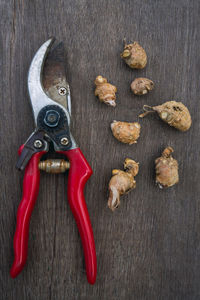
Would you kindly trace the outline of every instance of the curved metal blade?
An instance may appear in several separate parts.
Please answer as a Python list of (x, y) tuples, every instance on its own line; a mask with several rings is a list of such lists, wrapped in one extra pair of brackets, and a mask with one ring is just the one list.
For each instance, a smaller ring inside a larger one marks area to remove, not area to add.
[(68, 110), (60, 104), (56, 102), (56, 103), (49, 97), (48, 97), (43, 88), (41, 80), (41, 76), (43, 69), (44, 62), (50, 47), (55, 39), (52, 38), (48, 40), (38, 49), (31, 63), (28, 74), (28, 89), (34, 116), (35, 123), (37, 126), (37, 119), (39, 111), (45, 106), (48, 105), (54, 105), (56, 104), (62, 108), (65, 112), (68, 119), (69, 124), (70, 122), (70, 118)]
[(70, 90), (69, 85), (66, 78), (65, 63), (66, 62), (65, 51), (63, 42), (60, 42), (60, 43), (50, 50), (47, 56), (44, 64), (42, 80), (43, 86), (46, 93), (51, 99), (62, 105), (68, 110), (70, 115), (71, 115), (71, 101)]

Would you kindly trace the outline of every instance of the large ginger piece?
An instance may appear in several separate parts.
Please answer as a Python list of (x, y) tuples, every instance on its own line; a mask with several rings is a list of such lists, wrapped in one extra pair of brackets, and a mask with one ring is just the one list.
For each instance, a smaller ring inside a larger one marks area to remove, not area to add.
[(132, 123), (116, 121), (114, 120), (111, 124), (111, 129), (113, 134), (115, 138), (119, 140), (120, 142), (129, 144), (130, 145), (134, 144), (132, 143), (137, 143), (137, 139), (138, 139), (140, 135), (140, 131), (141, 127), (139, 123), (137, 122), (132, 122)]
[(95, 83), (96, 87), (95, 92), (95, 96), (99, 96), (98, 97), (101, 102), (103, 102), (108, 105), (115, 107), (116, 105), (116, 96), (117, 88), (113, 85), (107, 82), (107, 81), (108, 80), (100, 75), (96, 77)]
[(124, 49), (124, 50), (121, 54), (121, 56), (129, 67), (138, 69), (142, 69), (146, 66), (147, 62), (147, 55), (145, 51), (138, 43), (139, 42), (134, 42), (131, 44), (125, 44)]
[[(187, 131), (191, 126), (192, 121), (190, 113), (186, 106), (183, 103), (174, 101), (168, 101), (163, 104), (158, 106), (150, 107), (146, 105), (144, 107), (145, 113), (141, 114), (140, 117), (143, 117), (151, 112), (157, 112), (159, 116), (163, 121), (181, 131)], [(146, 108), (152, 109), (147, 111)]]
[(109, 183), (109, 193), (108, 206), (113, 212), (120, 204), (120, 196), (128, 192), (136, 187), (136, 182), (134, 178), (138, 173), (139, 169), (139, 163), (137, 163), (133, 160), (128, 158), (127, 157), (124, 163), (124, 170), (126, 171), (122, 171), (115, 168), (112, 172), (112, 176), (113, 175)]
[(178, 168), (178, 162), (172, 157), (171, 153), (174, 152), (173, 148), (169, 147), (167, 147), (163, 152), (161, 157), (160, 157), (155, 160), (156, 170), (156, 183), (158, 183), (160, 188), (166, 187), (170, 187), (177, 183), (178, 183), (179, 179)]

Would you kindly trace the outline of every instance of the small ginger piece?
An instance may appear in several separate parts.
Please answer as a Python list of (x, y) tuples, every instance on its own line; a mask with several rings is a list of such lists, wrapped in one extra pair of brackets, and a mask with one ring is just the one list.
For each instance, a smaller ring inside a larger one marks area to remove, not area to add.
[[(187, 131), (191, 126), (192, 121), (190, 113), (187, 107), (181, 102), (172, 101), (168, 101), (161, 105), (156, 106), (152, 107), (146, 105), (145, 104), (143, 108), (145, 112), (138, 117), (142, 117), (141, 118), (152, 112), (157, 112), (159, 116), (163, 121), (181, 131)], [(146, 109), (151, 109), (149, 110)]]
[(146, 66), (147, 62), (147, 55), (144, 49), (143, 49), (136, 41), (131, 44), (125, 44), (124, 49), (124, 50), (121, 54), (121, 56), (129, 67), (138, 69), (142, 69)]
[(146, 94), (154, 88), (154, 82), (147, 78), (136, 78), (131, 84), (131, 88), (132, 92), (136, 95), (144, 95)]
[(100, 75), (96, 77), (95, 82), (96, 87), (95, 92), (95, 96), (99, 96), (98, 97), (101, 102), (103, 102), (108, 105), (115, 107), (116, 105), (116, 96), (117, 88), (113, 85), (107, 82), (107, 81), (108, 80)]
[(114, 136), (117, 139), (121, 142), (124, 143), (131, 145), (132, 144), (137, 143), (137, 139), (138, 139), (140, 135), (140, 131), (141, 127), (139, 123), (138, 122), (134, 122), (132, 123), (116, 121), (114, 120), (111, 124), (111, 129)]
[(133, 160), (128, 158), (127, 157), (124, 163), (124, 171), (116, 169), (115, 168), (112, 172), (112, 178), (110, 179), (109, 186), (109, 193), (108, 206), (113, 212), (120, 204), (120, 196), (128, 192), (136, 187), (136, 182), (134, 178), (138, 173), (139, 169), (139, 163), (137, 163)]
[(178, 165), (178, 164), (177, 160), (174, 159), (171, 154), (172, 153), (174, 152), (173, 148), (169, 147), (167, 147), (163, 152), (161, 157), (160, 157), (155, 160), (156, 176), (156, 184), (157, 182), (160, 188), (166, 187), (170, 187), (179, 182)]

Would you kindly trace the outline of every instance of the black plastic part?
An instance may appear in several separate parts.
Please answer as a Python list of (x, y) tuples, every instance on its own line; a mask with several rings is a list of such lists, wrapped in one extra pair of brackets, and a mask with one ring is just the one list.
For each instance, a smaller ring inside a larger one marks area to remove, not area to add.
[[(44, 138), (45, 132), (39, 130), (34, 133), (33, 133), (25, 144), (20, 156), (19, 156), (18, 160), (16, 164), (16, 168), (20, 170), (24, 170), (25, 167), (29, 161), (33, 154), (45, 150), (46, 142)], [(36, 148), (33, 143), (37, 140), (41, 141), (42, 145), (40, 148)]]
[[(37, 125), (39, 129), (43, 130), (47, 133), (53, 143), (54, 142), (57, 146), (57, 148), (61, 150), (66, 151), (70, 149), (72, 145), (67, 117), (63, 109), (56, 105), (48, 105), (43, 108), (39, 113), (37, 121)], [(46, 122), (46, 117), (49, 111), (53, 111), (57, 113), (59, 116), (56, 126), (53, 127), (48, 125), (48, 122)], [(68, 144), (66, 145), (62, 145), (60, 140), (64, 137), (68, 139)]]
[[(66, 151), (70, 149), (72, 145), (69, 128), (68, 121), (65, 112), (59, 106), (55, 105), (48, 105), (43, 108), (39, 113), (37, 121), (37, 130), (33, 133), (25, 144), (21, 154), (16, 165), (16, 169), (23, 170), (32, 156), (34, 154), (41, 151), (47, 150), (47, 144), (49, 147), (49, 143), (52, 142), (56, 145), (56, 148), (62, 151)], [(40, 149), (33, 145), (36, 140), (42, 141)], [(61, 138), (67, 138), (69, 144), (65, 145), (61, 144)], [(51, 114), (56, 119), (51, 122), (51, 118), (49, 124), (48, 116)], [(52, 124), (53, 123), (53, 127)]]

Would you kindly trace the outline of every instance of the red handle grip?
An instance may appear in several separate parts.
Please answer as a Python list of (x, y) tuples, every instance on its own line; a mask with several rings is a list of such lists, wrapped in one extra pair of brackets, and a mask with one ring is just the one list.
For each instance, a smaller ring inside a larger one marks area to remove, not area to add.
[(78, 148), (72, 150), (66, 151), (59, 151), (63, 154), (68, 158), (70, 162), (70, 166), (68, 180), (68, 188), (67, 192), (68, 198), (69, 203), (77, 224), (81, 238), (84, 252), (86, 269), (87, 277), (89, 283), (94, 284), (96, 280), (97, 267), (95, 246), (92, 228), (87, 208), (85, 201), (83, 192), (86, 182), (92, 174), (92, 170), (80, 149)]
[[(39, 192), (40, 172), (38, 166), (39, 158), (46, 152), (44, 151), (36, 153), (32, 156), (27, 166), (26, 166), (24, 178), (23, 183), (23, 192), (22, 199), (18, 208), (17, 215), (17, 220), (16, 229), (14, 237), (14, 261), (10, 273), (11, 277), (15, 278), (22, 270), (25, 264), (27, 259), (28, 247), (28, 243), (29, 227), (31, 215)], [(24, 145), (22, 145), (19, 150), (19, 155), (23, 149)]]

